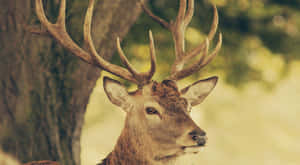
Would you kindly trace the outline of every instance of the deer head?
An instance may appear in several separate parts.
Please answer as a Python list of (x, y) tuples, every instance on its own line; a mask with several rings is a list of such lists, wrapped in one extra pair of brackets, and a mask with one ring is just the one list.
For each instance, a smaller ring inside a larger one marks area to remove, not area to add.
[[(215, 48), (209, 56), (209, 42), (213, 39), (217, 29), (218, 21), (218, 15), (216, 7), (214, 5), (214, 17), (212, 27), (208, 35), (207, 39), (189, 52), (185, 52), (185, 46), (184, 37), (185, 31), (192, 18), (194, 11), (194, 0), (180, 0), (180, 8), (176, 20), (170, 23), (152, 13), (147, 7), (142, 4), (143, 8), (148, 15), (172, 33), (175, 46), (175, 60), (172, 67), (170, 76), (161, 82), (157, 82), (152, 79), (156, 69), (156, 61), (154, 44), (154, 40), (151, 31), (149, 31), (150, 44), (151, 69), (147, 72), (141, 73), (134, 69), (126, 57), (121, 47), (119, 38), (117, 38), (117, 47), (120, 58), (125, 68), (110, 63), (104, 60), (97, 52), (93, 43), (91, 35), (91, 23), (93, 14), (94, 0), (90, 0), (85, 19), (84, 28), (84, 40), (88, 48), (85, 50), (79, 47), (70, 37), (65, 28), (65, 16), (66, 0), (61, 0), (61, 4), (58, 18), (55, 24), (50, 23), (46, 17), (43, 8), (42, 0), (35, 0), (36, 4), (36, 12), (40, 21), (46, 28), (49, 34), (55, 38), (58, 42), (76, 56), (85, 61), (115, 75), (132, 82), (138, 85), (138, 89), (134, 92), (127, 92), (126, 88), (119, 82), (107, 77), (104, 78), (104, 89), (110, 101), (114, 104), (120, 107), (127, 113), (125, 126), (115, 148), (105, 160), (104, 163), (109, 164), (163, 164), (185, 153), (196, 153), (200, 148), (205, 146), (207, 138), (205, 132), (198, 126), (194, 123), (189, 114), (193, 106), (199, 105), (213, 89), (217, 82), (217, 77), (213, 77), (198, 81), (180, 90), (177, 86), (176, 82), (198, 71), (207, 65), (216, 56), (222, 45), (222, 34), (219, 35), (219, 40)], [(197, 55), (202, 55), (195, 60), (194, 60)], [(192, 64), (184, 66), (193, 60)]]
[(118, 82), (107, 77), (104, 77), (104, 89), (110, 101), (114, 104), (122, 108), (127, 114), (124, 132), (120, 138), (131, 137), (126, 143), (136, 146), (140, 153), (145, 156), (146, 155), (157, 161), (165, 161), (170, 160), (180, 155), (187, 153), (197, 153), (201, 147), (204, 147), (207, 139), (205, 131), (196, 125), (189, 115), (192, 107), (202, 102), (206, 96), (210, 93), (217, 83), (217, 78), (213, 77), (205, 80), (201, 80), (181, 90), (178, 89), (175, 81), (171, 80), (165, 80), (160, 83), (154, 81), (144, 86), (140, 89), (132, 93), (128, 93), (125, 87)]

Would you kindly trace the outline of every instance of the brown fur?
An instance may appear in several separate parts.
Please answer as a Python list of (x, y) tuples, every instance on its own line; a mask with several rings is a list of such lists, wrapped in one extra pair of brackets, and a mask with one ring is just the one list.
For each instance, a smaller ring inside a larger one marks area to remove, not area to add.
[(187, 107), (187, 100), (184, 98), (180, 97), (180, 93), (178, 90), (178, 88), (175, 82), (171, 80), (165, 80), (161, 83), (154, 82), (152, 88), (152, 95), (154, 96), (158, 96), (158, 98), (156, 99), (161, 106), (164, 107), (167, 112), (172, 113), (177, 113), (181, 111), (181, 110), (185, 110)]
[(151, 165), (151, 164), (147, 158), (147, 155), (142, 151), (148, 151), (147, 147), (148, 147), (147, 139), (142, 137), (144, 136), (140, 134), (138, 130), (134, 130), (129, 126), (128, 122), (126, 122), (125, 127), (122, 132), (113, 151), (98, 165)]
[[(167, 164), (174, 160), (178, 155), (168, 155), (164, 162), (163, 161), (155, 161), (152, 152), (155, 152), (161, 146), (153, 147), (153, 139), (156, 138), (151, 135), (152, 134), (146, 131), (150, 130), (145, 129), (146, 127), (144, 124), (146, 123), (141, 123), (138, 125), (131, 126), (128, 121), (128, 116), (131, 114), (127, 115), (125, 126), (113, 151), (99, 165), (153, 165), (153, 164)], [(179, 127), (183, 127), (190, 124), (190, 125), (195, 125), (185, 112), (187, 108), (187, 102), (186, 99), (180, 97), (180, 93), (175, 82), (170, 80), (165, 80), (162, 83), (153, 82), (151, 87), (151, 94), (155, 99), (165, 110), (164, 112), (166, 117), (172, 118), (174, 123), (170, 123), (170, 125), (166, 125), (162, 129), (169, 129), (165, 131), (161, 131), (167, 133), (169, 136), (177, 137), (183, 133), (180, 131), (185, 129), (178, 129)], [(142, 94), (141, 89), (135, 92), (132, 92), (131, 95), (139, 95)], [(174, 129), (176, 126), (175, 123), (177, 123), (178, 128)], [(171, 128), (171, 125), (175, 126), (175, 127)]]

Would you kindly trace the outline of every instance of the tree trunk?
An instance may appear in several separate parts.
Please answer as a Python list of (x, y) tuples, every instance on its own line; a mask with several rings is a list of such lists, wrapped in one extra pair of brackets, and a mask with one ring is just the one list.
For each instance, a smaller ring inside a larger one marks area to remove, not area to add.
[[(58, 45), (56, 41), (51, 38), (36, 36), (28, 32), (25, 27), (34, 23), (37, 23), (34, 11), (34, 1), (24, 0), (0, 0), (0, 60), (0, 145), (3, 150), (14, 155), (22, 162), (27, 162), (37, 160), (51, 160), (58, 161), (64, 165), (80, 165), (80, 138), (86, 106), (88, 102), (90, 94), (99, 76), (99, 69), (85, 63), (69, 53)], [(135, 21), (141, 10), (138, 4), (138, 0), (102, 0), (97, 3), (96, 8), (93, 25), (93, 36), (95, 44), (105, 58), (109, 60), (115, 49), (115, 40), (117, 36), (123, 37), (128, 31), (130, 27)], [(68, 2), (68, 23), (69, 31), (78, 44), (82, 38), (78, 36), (78, 32), (82, 31), (84, 13), (87, 7), (87, 1), (75, 0)], [(58, 0), (56, 1), (44, 1), (47, 12), (50, 19), (54, 17), (57, 13)]]

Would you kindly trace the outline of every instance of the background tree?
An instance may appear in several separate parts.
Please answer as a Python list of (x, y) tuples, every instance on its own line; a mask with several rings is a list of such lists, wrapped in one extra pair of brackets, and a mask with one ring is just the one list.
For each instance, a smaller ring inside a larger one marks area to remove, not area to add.
[[(0, 37), (0, 53), (1, 57), (0, 66), (0, 139), (0, 144), (4, 151), (15, 155), (20, 161), (25, 162), (36, 160), (56, 160), (65, 165), (71, 165), (80, 164), (80, 137), (86, 108), (90, 94), (99, 76), (99, 70), (79, 60), (60, 47), (54, 40), (45, 36), (34, 35), (29, 32), (30, 26), (34, 24), (39, 24), (36, 18), (34, 10), (34, 1), (0, 0), (1, 11), (0, 20)], [(138, 4), (138, 0), (119, 0), (115, 1), (107, 0), (101, 0), (97, 5), (93, 25), (95, 27), (93, 32), (95, 44), (105, 58), (110, 60), (115, 48), (115, 40), (117, 36), (123, 37), (137, 18), (141, 10)], [(69, 0), (67, 3), (67, 26), (69, 31), (74, 38), (76, 42), (81, 43), (82, 37), (83, 18), (87, 5), (88, 1), (74, 0)], [(54, 1), (45, 1), (45, 8), (51, 21), (54, 21), (58, 13), (58, 0)]]

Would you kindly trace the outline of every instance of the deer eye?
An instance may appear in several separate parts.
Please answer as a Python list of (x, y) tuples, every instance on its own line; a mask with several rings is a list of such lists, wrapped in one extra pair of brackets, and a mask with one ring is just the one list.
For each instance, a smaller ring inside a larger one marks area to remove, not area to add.
[(151, 107), (147, 107), (146, 110), (147, 114), (151, 115), (156, 114), (158, 114), (158, 112), (155, 108)]

